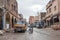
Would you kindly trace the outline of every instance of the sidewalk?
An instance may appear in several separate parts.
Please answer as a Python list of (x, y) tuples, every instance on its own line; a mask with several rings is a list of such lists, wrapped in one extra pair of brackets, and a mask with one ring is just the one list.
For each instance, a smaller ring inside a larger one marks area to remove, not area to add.
[(54, 36), (60, 36), (60, 30), (54, 30), (51, 28), (46, 28), (40, 29), (34, 28), (34, 31), (47, 35)]

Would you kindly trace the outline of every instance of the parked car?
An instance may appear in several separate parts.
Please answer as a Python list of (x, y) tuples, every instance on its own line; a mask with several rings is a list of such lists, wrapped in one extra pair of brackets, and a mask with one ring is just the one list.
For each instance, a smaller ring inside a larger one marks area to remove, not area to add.
[(41, 24), (37, 24), (36, 28), (37, 27), (38, 28), (42, 28), (42, 25)]
[(36, 27), (38, 27), (39, 23), (38, 25), (38, 22), (35, 22), (33, 26)]
[(12, 28), (14, 28), (14, 32), (21, 31), (25, 32), (27, 29), (27, 24), (26, 26), (25, 22), (20, 21), (18, 22), (15, 24), (14, 23), (14, 27)]
[(38, 24), (37, 22), (36, 27), (39, 28), (39, 23)]
[(42, 20), (40, 23), (39, 21), (36, 25), (37, 28), (43, 28), (44, 26), (44, 22)]

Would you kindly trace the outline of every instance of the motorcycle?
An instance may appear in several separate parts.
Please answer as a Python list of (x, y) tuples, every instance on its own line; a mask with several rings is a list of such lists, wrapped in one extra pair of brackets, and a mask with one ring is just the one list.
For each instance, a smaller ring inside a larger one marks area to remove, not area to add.
[(29, 33), (33, 33), (33, 28), (29, 28)]

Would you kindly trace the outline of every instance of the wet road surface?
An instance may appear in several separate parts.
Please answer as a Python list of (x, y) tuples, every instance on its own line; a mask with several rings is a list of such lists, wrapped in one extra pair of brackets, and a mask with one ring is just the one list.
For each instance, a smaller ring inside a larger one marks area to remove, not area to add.
[[(47, 32), (40, 30), (34, 29), (34, 31), (31, 35), (28, 31), (24, 33), (6, 33), (2, 36), (0, 36), (0, 40), (60, 40), (60, 35), (50, 34)], [(43, 30), (44, 30), (44, 29), (43, 28)]]

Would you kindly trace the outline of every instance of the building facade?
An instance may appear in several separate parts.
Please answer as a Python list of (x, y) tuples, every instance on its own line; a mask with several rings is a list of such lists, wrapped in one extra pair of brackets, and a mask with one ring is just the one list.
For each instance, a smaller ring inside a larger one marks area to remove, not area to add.
[(34, 18), (34, 22), (38, 22), (39, 20), (39, 16), (35, 16)]
[(50, 0), (46, 6), (47, 13), (45, 19), (48, 26), (54, 25), (55, 24), (59, 24), (60, 22), (60, 0)]
[(45, 24), (46, 19), (45, 21), (44, 19), (46, 15), (46, 12), (40, 12), (39, 17), (39, 22), (42, 23), (40, 24), (44, 26)]
[[(13, 26), (17, 21), (20, 18), (18, 17), (18, 5), (16, 0), (0, 0), (0, 12), (1, 14), (0, 15), (3, 15), (0, 18), (2, 20), (2, 23), (0, 25), (2, 24), (3, 26), (0, 26), (0, 27), (3, 27), (1, 29), (7, 29), (7, 28), (10, 29), (13, 28)], [(1, 18), (2, 18), (2, 19)], [(8, 26), (7, 26), (8, 25)]]
[(39, 17), (40, 21), (44, 19), (46, 15), (46, 12), (40, 12)]
[(19, 14), (20, 18), (20, 21), (24, 20), (23, 19), (23, 14)]
[(30, 16), (29, 19), (29, 24), (33, 24), (34, 22), (34, 16)]

